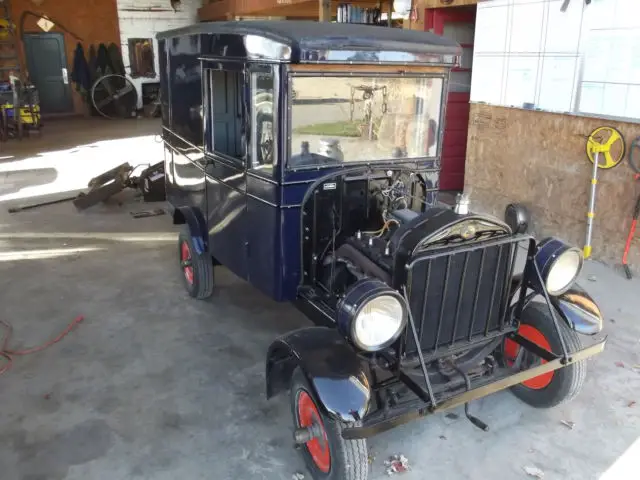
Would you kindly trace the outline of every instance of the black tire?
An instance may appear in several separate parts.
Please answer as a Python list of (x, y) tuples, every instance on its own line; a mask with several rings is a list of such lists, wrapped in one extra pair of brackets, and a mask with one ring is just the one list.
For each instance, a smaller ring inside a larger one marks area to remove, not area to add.
[[(543, 380), (533, 389), (523, 383), (510, 388), (514, 395), (524, 402), (536, 408), (551, 408), (572, 400), (581, 390), (586, 377), (586, 361), (583, 360), (555, 370), (548, 384)], [(552, 352), (559, 354), (562, 350), (560, 340), (549, 311), (547, 305), (538, 303), (532, 303), (522, 312), (521, 329), (527, 325), (535, 328), (542, 334), (547, 341)], [(562, 319), (558, 318), (561, 335), (570, 354), (579, 350), (583, 347), (579, 335), (566, 324)], [(528, 366), (534, 366), (530, 360)]]
[[(203, 299), (210, 297), (213, 293), (214, 279), (214, 272), (213, 261), (208, 252), (197, 254), (188, 226), (184, 225), (180, 231), (178, 245), (178, 258), (184, 284), (187, 291), (192, 298)], [(185, 258), (185, 249), (188, 250), (189, 259)], [(190, 274), (187, 273), (190, 268)]]
[(299, 367), (292, 374), (290, 395), (291, 407), (295, 429), (301, 426), (298, 410), (299, 401), (304, 394), (310, 397), (320, 417), (324, 430), (329, 451), (330, 465), (328, 472), (322, 471), (312, 457), (306, 444), (299, 447), (308, 470), (314, 480), (367, 480), (369, 471), (367, 446), (365, 439), (351, 440), (342, 439), (342, 430), (348, 426), (357, 426), (358, 422), (350, 424), (329, 417), (323, 413), (315, 396), (304, 374)]

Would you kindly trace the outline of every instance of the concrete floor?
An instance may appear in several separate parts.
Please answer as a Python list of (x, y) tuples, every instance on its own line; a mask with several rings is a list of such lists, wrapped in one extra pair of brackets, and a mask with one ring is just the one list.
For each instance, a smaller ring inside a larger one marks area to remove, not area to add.
[[(309, 322), (289, 305), (273, 302), (220, 267), (217, 271), (217, 289), (210, 301), (193, 301), (184, 293), (176, 263), (175, 231), (168, 216), (134, 220), (128, 212), (151, 207), (128, 198), (78, 214), (69, 203), (9, 215), (5, 207), (26, 203), (40, 195), (81, 188), (92, 175), (128, 159), (147, 164), (163, 153), (153, 136), (158, 124), (148, 121), (113, 123), (92, 120), (88, 122), (59, 122), (73, 128), (50, 125), (42, 139), (2, 145), (0, 168), (0, 316), (14, 325), (14, 348), (36, 345), (58, 334), (75, 315), (85, 315), (85, 321), (60, 343), (43, 352), (17, 359), (12, 369), (0, 378), (0, 480), (226, 479), (289, 479), (304, 467), (291, 445), (291, 420), (286, 397), (267, 402), (264, 396), (264, 354), (273, 337)], [(525, 479), (525, 465), (544, 470), (546, 479), (638, 479), (640, 452), (640, 372), (631, 368), (640, 363), (639, 280), (625, 281), (618, 272), (597, 263), (588, 263), (582, 280), (606, 313), (607, 351), (592, 361), (586, 388), (573, 403), (548, 411), (533, 410), (505, 391), (472, 404), (473, 412), (492, 427), (488, 433), (481, 432), (462, 417), (454, 421), (440, 415), (397, 428), (370, 440), (373, 480), (385, 478), (383, 460), (393, 453), (404, 453), (409, 459), (413, 469), (399, 479)], [(48, 185), (30, 186), (42, 182), (42, 174), (32, 169), (52, 169)], [(564, 420), (576, 423), (572, 431), (560, 422)], [(134, 133), (138, 139), (122, 139)]]

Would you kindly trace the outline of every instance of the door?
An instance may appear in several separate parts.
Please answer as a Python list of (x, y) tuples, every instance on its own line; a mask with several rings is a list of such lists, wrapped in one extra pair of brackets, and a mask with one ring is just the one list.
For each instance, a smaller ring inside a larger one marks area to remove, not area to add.
[(475, 28), (476, 7), (454, 7), (435, 9), (427, 9), (426, 16), (425, 29), (438, 35), (447, 37), (459, 43), (463, 50), (460, 67), (452, 69), (449, 86), (449, 93), (446, 106), (445, 126), (442, 151), (440, 181), (440, 190), (448, 190), (461, 191), (464, 186), (464, 177), (470, 106), (471, 75), (473, 55), (473, 43)]
[(213, 256), (235, 274), (244, 279), (248, 279), (248, 243), (246, 223), (246, 138), (245, 131), (246, 109), (244, 105), (244, 77), (242, 64), (229, 64), (225, 70), (205, 69), (205, 92), (206, 124), (205, 131), (207, 218), (210, 250)]
[(24, 34), (24, 45), (30, 80), (36, 87), (39, 94), (41, 111), (45, 114), (57, 114), (73, 112), (73, 104), (69, 82), (69, 75), (67, 69), (67, 61), (63, 34), (59, 33)]

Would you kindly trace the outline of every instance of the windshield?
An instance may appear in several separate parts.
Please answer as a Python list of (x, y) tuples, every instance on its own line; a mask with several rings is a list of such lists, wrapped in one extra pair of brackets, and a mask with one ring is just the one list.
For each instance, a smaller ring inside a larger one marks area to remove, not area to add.
[(443, 83), (443, 78), (360, 76), (362, 77), (328, 76), (316, 77), (294, 76), (292, 83), (293, 90), (291, 154), (289, 167), (319, 166), (345, 162), (365, 162), (388, 159), (406, 159), (435, 156), (438, 148), (438, 125), (440, 118)]

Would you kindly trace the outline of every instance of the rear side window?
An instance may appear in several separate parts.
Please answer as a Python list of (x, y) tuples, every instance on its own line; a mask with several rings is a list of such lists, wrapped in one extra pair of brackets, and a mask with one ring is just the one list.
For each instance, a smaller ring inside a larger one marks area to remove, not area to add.
[(243, 76), (241, 71), (217, 70), (207, 70), (208, 81), (207, 90), (209, 98), (208, 111), (207, 151), (244, 162), (247, 150), (243, 126), (245, 115), (242, 99), (246, 97), (243, 86)]

